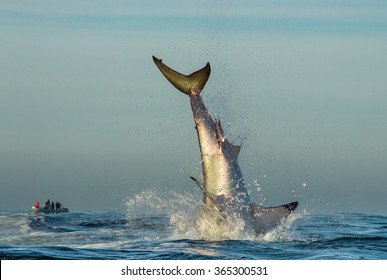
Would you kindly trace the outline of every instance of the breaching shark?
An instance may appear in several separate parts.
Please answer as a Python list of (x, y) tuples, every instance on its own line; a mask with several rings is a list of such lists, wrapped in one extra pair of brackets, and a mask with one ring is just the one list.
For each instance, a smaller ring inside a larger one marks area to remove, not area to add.
[(292, 202), (284, 205), (273, 207), (262, 207), (255, 203), (251, 202), (248, 190), (243, 178), (241, 170), (238, 163), (238, 156), (242, 147), (231, 144), (224, 135), (220, 120), (213, 119), (209, 113), (200, 95), (210, 75), (211, 70), (209, 62), (203, 68), (189, 75), (184, 75), (168, 67), (159, 59), (153, 56), (153, 60), (156, 65), (169, 82), (177, 89), (189, 97), (192, 110), (198, 138), (201, 156), (203, 183), (193, 177), (190, 177), (203, 192), (203, 203), (219, 212), (222, 218), (227, 221), (232, 222), (238, 221), (239, 226), (245, 232), (257, 234), (262, 234), (272, 229), (278, 225), (298, 206), (298, 202)]

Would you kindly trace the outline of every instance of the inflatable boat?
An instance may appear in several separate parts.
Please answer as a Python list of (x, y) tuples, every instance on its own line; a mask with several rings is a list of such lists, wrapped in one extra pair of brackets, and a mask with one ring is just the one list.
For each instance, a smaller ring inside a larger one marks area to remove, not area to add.
[(51, 209), (47, 209), (39, 207), (38, 208), (34, 206), (32, 206), (32, 211), (35, 212), (52, 213), (56, 213), (69, 212), (68, 208), (63, 208), (56, 210)]

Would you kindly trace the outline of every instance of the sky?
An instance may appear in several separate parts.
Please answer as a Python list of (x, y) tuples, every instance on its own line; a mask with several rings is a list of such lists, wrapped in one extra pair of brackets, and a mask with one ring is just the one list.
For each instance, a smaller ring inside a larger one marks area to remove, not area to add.
[(242, 145), (239, 162), (253, 199), (267, 207), (299, 200), (301, 212), (350, 212), (387, 214), (387, 85), (387, 3), (383, 1), (301, 1), (204, 1), (152, 0), (130, 1), (94, 1), (1, 0), (0, 12), (0, 210), (28, 210), (36, 201), (59, 200), (71, 210), (110, 210), (125, 209), (125, 200), (142, 192), (179, 193), (201, 197), (190, 176), (201, 177), (200, 155), (188, 98), (173, 88), (153, 65), (152, 54), (162, 59), (166, 64), (187, 75), (210, 62), (212, 71), (209, 81), (201, 94), (211, 114), (221, 119), (226, 135), (234, 144)]

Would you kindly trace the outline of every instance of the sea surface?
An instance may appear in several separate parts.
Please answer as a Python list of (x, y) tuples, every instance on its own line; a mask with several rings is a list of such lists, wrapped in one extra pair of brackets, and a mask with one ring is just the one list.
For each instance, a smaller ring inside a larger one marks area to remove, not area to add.
[[(0, 211), (0, 259), (55, 259), (90, 260), (103, 259), (147, 260), (226, 259), (314, 260), (319, 259), (328, 260), (387, 259), (387, 216), (353, 213), (317, 214), (319, 213), (295, 212), (277, 228), (263, 235), (257, 236), (239, 236), (235, 232), (217, 232), (205, 241), (195, 225), (195, 216), (200, 205), (175, 197), (165, 203), (163, 199), (153, 194), (144, 193), (125, 202), (126, 211), (72, 211), (68, 213), (50, 214), (36, 214), (29, 211)], [(209, 228), (213, 221), (209, 220)]]

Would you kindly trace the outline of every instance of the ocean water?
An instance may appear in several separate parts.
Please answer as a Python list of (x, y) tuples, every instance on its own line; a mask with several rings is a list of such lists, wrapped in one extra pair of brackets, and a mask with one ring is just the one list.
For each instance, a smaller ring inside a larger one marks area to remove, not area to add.
[(257, 236), (242, 236), (236, 229), (212, 228), (214, 221), (211, 217), (203, 227), (207, 230), (205, 236), (194, 222), (201, 207), (196, 198), (192, 198), (188, 195), (170, 194), (166, 198), (151, 192), (144, 192), (125, 201), (126, 211), (94, 211), (84, 212), (78, 211), (56, 214), (37, 214), (30, 212), (0, 211), (0, 259), (70, 259), (74, 260), (119, 259), (146, 260), (227, 259), (313, 260), (318, 259), (330, 260), (387, 259), (387, 216), (353, 213), (318, 214), (305, 211), (294, 213), (277, 228), (263, 235)]

